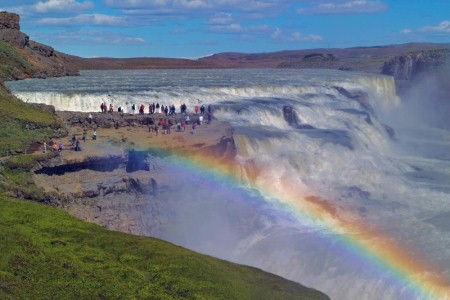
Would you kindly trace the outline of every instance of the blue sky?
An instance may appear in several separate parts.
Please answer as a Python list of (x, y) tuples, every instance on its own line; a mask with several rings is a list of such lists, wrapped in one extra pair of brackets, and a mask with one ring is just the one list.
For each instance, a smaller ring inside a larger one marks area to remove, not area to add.
[(51, 46), (59, 51), (84, 57), (162, 57), (197, 58), (221, 52), (239, 52), (254, 53), (298, 49), (323, 48), (343, 48), (359, 46), (372, 46), (413, 42), (450, 42), (450, 0), (242, 0), (34, 0), (0, 0), (0, 9), (21, 14), (21, 30), (29, 35), (31, 39)]

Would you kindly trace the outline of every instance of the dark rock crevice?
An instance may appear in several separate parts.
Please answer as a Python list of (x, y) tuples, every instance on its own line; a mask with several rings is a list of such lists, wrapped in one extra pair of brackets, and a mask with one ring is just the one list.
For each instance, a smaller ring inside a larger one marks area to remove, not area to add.
[(111, 172), (117, 169), (126, 162), (124, 162), (123, 158), (118, 157), (109, 158), (91, 159), (85, 161), (68, 164), (64, 164), (53, 166), (45, 166), (35, 171), (36, 175), (44, 174), (50, 176), (56, 175), (59, 176), (69, 173), (77, 172), (83, 170), (89, 170), (97, 172)]

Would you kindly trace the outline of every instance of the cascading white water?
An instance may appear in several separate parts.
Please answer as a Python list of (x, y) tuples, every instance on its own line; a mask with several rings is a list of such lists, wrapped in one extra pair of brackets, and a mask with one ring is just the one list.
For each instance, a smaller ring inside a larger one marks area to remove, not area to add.
[[(386, 125), (407, 106), (395, 95), (395, 84), (391, 77), (325, 70), (146, 70), (148, 71), (83, 72), (82, 76), (8, 83), (8, 87), (22, 100), (54, 105), (58, 110), (99, 111), (100, 102), (113, 103), (115, 107), (129, 108), (132, 103), (158, 103), (166, 105), (186, 103), (190, 112), (195, 104), (213, 104), (215, 118), (231, 123), (234, 128), (239, 160), (242, 166), (251, 165), (260, 169), (249, 195), (218, 181), (213, 188), (203, 185), (203, 178), (179, 173), (173, 177), (176, 188), (159, 205), (161, 224), (158, 237), (210, 255), (258, 267), (324, 291), (334, 299), (416, 299), (405, 286), (396, 285), (390, 275), (373, 269), (368, 263), (351, 255), (342, 248), (340, 232), (329, 233), (309, 220), (293, 219), (277, 212), (282, 205), (261, 200), (268, 191), (279, 194), (282, 199), (285, 186), (292, 186), (304, 196), (316, 196), (322, 198), (341, 215), (380, 228), (431, 263), (439, 264), (442, 276), (450, 277), (450, 221), (450, 159), (440, 154), (450, 149), (450, 132), (422, 127), (425, 146), (417, 141), (419, 129), (397, 130), (394, 137)], [(289, 121), (283, 113), (287, 106), (294, 115)], [(419, 152), (411, 148), (420, 144)], [(439, 145), (433, 137), (439, 137)], [(245, 177), (245, 168), (240, 173)]]

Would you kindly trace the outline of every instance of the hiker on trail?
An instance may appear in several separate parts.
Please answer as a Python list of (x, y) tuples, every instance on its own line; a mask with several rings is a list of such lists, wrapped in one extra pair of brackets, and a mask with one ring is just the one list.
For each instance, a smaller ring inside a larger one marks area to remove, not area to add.
[(200, 108), (201, 114), (204, 114), (205, 112), (205, 108), (203, 104)]
[(83, 129), (82, 139), (85, 143), (86, 141), (87, 134), (86, 129)]
[(95, 140), (96, 140), (97, 136), (96, 129), (95, 130), (94, 128), (93, 133), (92, 139)]
[(75, 144), (76, 139), (75, 135), (73, 135), (71, 141), (71, 146), (74, 146)]
[(132, 114), (134, 115), (135, 114), (135, 110), (136, 108), (135, 104), (132, 104), (131, 109)]
[(186, 122), (189, 126), (190, 122), (190, 117), (188, 114), (186, 117)]
[(195, 107), (195, 113), (198, 114), (199, 107), (197, 104)]
[(212, 107), (210, 103), (208, 106), (208, 113), (212, 113)]
[(203, 115), (200, 115), (198, 120), (198, 124), (201, 125), (202, 125), (203, 121)]
[(75, 146), (75, 151), (81, 151), (79, 139), (76, 139)]
[(111, 113), (112, 115), (113, 111), (113, 107), (112, 102), (109, 106), (109, 113)]
[(58, 148), (57, 143), (53, 141), (52, 148), (52, 152), (57, 152)]
[(195, 134), (195, 131), (197, 123), (195, 122), (193, 122), (192, 125), (192, 132), (190, 133)]
[(43, 153), (46, 153), (47, 149), (47, 144), (44, 140), (43, 147)]
[(59, 141), (58, 144), (58, 152), (61, 152), (63, 149), (63, 145), (62, 141)]

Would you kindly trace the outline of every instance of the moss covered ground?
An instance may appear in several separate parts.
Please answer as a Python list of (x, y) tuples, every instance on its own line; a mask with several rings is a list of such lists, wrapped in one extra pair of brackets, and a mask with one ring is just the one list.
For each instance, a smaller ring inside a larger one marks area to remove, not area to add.
[(135, 236), (106, 230), (99, 226), (83, 222), (60, 210), (35, 203), (8, 199), (0, 196), (0, 299), (7, 299), (324, 299), (324, 295), (295, 283), (254, 268), (239, 265), (198, 254), (166, 242), (155, 239)]

